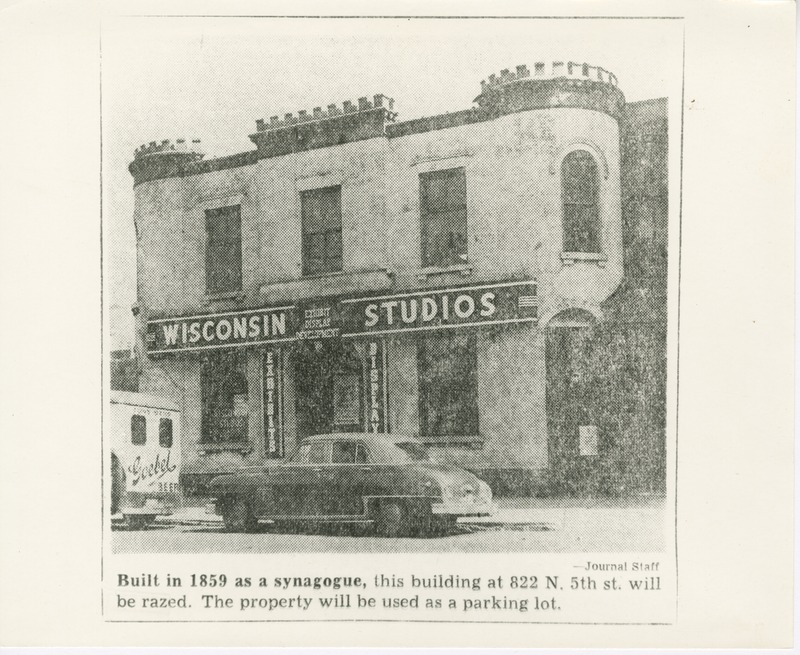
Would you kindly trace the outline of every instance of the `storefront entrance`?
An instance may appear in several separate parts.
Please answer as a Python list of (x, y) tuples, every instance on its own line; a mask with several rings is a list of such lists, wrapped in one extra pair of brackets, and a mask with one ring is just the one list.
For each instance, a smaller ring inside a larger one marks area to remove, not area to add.
[(296, 343), (291, 358), (294, 370), (298, 439), (311, 435), (335, 432), (353, 432), (364, 431), (363, 382), (363, 366), (354, 345), (336, 340)]

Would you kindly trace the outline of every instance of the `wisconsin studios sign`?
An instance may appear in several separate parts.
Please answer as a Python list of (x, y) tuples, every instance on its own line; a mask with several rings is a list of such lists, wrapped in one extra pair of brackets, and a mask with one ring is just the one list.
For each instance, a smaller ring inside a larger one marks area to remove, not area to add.
[(335, 338), (354, 338), (422, 331), (483, 327), (492, 325), (533, 322), (537, 321), (537, 293), (535, 281), (516, 281), (485, 285), (414, 291), (375, 297), (322, 299), (277, 307), (268, 307), (210, 314), (154, 319), (147, 323), (147, 351), (152, 355), (167, 353), (241, 347), (309, 340), (323, 340)]

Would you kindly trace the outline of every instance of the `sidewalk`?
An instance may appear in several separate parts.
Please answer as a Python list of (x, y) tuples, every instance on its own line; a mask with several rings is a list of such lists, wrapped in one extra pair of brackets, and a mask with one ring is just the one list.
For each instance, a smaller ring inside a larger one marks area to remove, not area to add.
[[(622, 498), (582, 498), (560, 497), (536, 498), (494, 498), (498, 509), (495, 515), (488, 517), (467, 517), (459, 519), (460, 523), (479, 524), (538, 525), (547, 530), (562, 530), (566, 524), (585, 520), (600, 513), (606, 519), (612, 520), (620, 514), (630, 518), (632, 514), (650, 515), (661, 512), (665, 503), (663, 497), (655, 495)], [(218, 515), (206, 512), (206, 505), (180, 507), (171, 515), (157, 518), (157, 522), (178, 525), (220, 525), (223, 519)]]

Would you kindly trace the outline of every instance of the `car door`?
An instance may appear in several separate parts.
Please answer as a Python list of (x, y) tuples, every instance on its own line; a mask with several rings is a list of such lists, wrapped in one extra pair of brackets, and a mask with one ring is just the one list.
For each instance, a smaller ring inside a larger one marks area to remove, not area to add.
[(331, 441), (312, 441), (308, 457), (308, 462), (300, 473), (297, 485), (298, 503), (302, 511), (302, 516), (313, 517), (322, 517), (328, 513), (327, 500), (327, 492), (329, 472), (331, 467)]
[(332, 463), (329, 478), (329, 488), (328, 505), (332, 513), (341, 516), (361, 516), (364, 512), (363, 497), (368, 494), (368, 488), (372, 486), (371, 482), (372, 470), (367, 461), (367, 453), (365, 444), (361, 440), (353, 439), (351, 440), (340, 440), (332, 442)]
[(302, 445), (293, 461), (276, 468), (272, 475), (274, 482), (271, 487), (273, 498), (274, 515), (290, 517), (313, 517), (323, 514), (323, 471), (330, 467), (330, 441), (314, 440)]

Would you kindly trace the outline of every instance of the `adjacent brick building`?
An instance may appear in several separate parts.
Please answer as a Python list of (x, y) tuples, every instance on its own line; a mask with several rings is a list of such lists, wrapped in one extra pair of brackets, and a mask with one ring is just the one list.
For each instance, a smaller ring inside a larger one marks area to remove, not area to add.
[(393, 100), (381, 95), (255, 122), (253, 151), (207, 160), (196, 142), (154, 142), (139, 148), (129, 169), (134, 177), (138, 281), (137, 326), (142, 390), (171, 396), (183, 407), (182, 449), (188, 482), (200, 482), (212, 472), (286, 456), (302, 436), (320, 431), (385, 431), (417, 434), (440, 457), (479, 472), (500, 491), (560, 490), (579, 493), (661, 488), (664, 479), (667, 211), (667, 115), (665, 99), (627, 104), (614, 75), (598, 66), (550, 61), (488, 77), (471, 109), (397, 123)]

